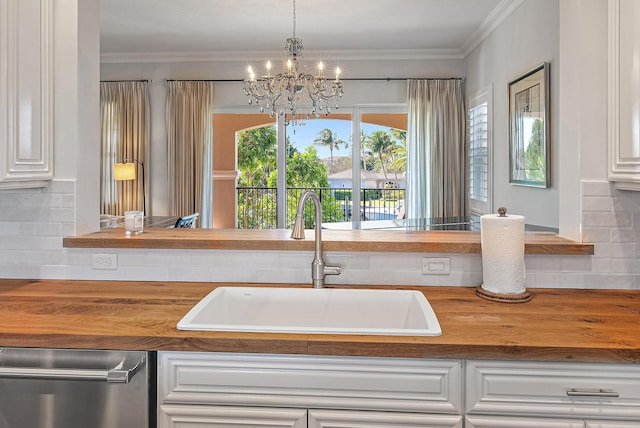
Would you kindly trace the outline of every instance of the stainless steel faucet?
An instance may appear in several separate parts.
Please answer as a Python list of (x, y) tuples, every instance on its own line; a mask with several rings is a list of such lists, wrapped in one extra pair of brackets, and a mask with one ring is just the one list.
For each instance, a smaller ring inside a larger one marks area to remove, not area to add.
[(317, 194), (311, 191), (305, 191), (300, 200), (297, 208), (296, 217), (291, 236), (294, 239), (305, 239), (304, 228), (304, 207), (307, 199), (311, 198), (315, 207), (315, 252), (311, 267), (312, 271), (312, 283), (314, 288), (323, 288), (325, 275), (339, 275), (341, 272), (341, 267), (337, 266), (326, 266), (322, 256), (322, 240), (321, 235), (322, 209), (320, 200)]

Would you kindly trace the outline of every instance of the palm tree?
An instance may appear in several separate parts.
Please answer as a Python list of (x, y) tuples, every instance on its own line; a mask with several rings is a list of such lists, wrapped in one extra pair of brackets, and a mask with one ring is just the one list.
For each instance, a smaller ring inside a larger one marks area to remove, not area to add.
[(396, 141), (396, 145), (393, 149), (393, 159), (390, 165), (396, 172), (400, 171), (405, 173), (406, 169), (407, 150), (406, 143), (406, 131), (401, 130), (397, 129), (391, 129), (391, 134)]
[(330, 152), (330, 156), (331, 172), (333, 172), (334, 165), (333, 158), (333, 150), (339, 150), (342, 145), (345, 149), (348, 148), (348, 142), (337, 138), (337, 134), (331, 130), (327, 128), (320, 130), (317, 137), (314, 140), (314, 144), (319, 146), (328, 147)]
[(363, 130), (361, 130), (360, 146), (361, 156), (361, 168), (364, 170), (371, 170), (373, 166), (369, 165), (367, 157), (371, 157), (373, 155), (370, 149), (370, 136)]
[(382, 168), (385, 179), (386, 182), (388, 178), (386, 167), (386, 159), (392, 152), (393, 148), (395, 145), (392, 140), (388, 132), (382, 131), (375, 131), (369, 138), (369, 146), (373, 153), (377, 156)]

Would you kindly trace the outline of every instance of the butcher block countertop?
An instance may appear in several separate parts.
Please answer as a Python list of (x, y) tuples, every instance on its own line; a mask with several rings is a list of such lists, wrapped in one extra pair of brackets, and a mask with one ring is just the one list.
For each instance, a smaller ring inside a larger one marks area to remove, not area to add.
[(305, 287), (309, 285), (240, 284), (214, 283), (94, 281), (0, 279), (0, 347), (34, 347), (271, 353), (325, 355), (451, 358), (640, 363), (640, 291), (553, 289), (529, 289), (534, 298), (528, 303), (510, 304), (487, 301), (476, 296), (474, 287), (400, 287), (424, 291), (438, 318), (444, 334), (434, 337), (422, 337), (210, 332), (178, 331), (175, 325), (194, 304), (218, 286), (258, 286)]
[[(125, 236), (123, 228), (112, 228), (84, 235), (63, 238), (63, 246), (69, 248), (119, 248), (229, 250), (253, 250), (310, 251), (314, 250), (314, 230), (306, 230), (306, 240), (295, 240), (290, 238), (291, 231), (282, 229), (270, 230), (198, 229), (148, 228), (141, 235)], [(408, 252), (481, 253), (480, 232), (447, 230), (443, 231), (361, 230), (322, 230), (323, 250), (328, 251), (355, 252)], [(553, 233), (543, 232), (527, 232), (525, 236), (525, 254), (574, 255), (594, 255), (594, 246), (590, 243), (580, 243), (563, 238)]]

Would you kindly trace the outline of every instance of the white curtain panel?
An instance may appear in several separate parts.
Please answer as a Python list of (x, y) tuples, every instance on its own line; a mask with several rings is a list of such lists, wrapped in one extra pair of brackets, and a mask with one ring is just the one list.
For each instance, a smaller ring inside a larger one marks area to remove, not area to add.
[(213, 144), (213, 82), (199, 81), (167, 81), (168, 89), (166, 107), (166, 124), (167, 130), (169, 209), (171, 215), (183, 216), (200, 212), (198, 227), (212, 228), (213, 184), (212, 180)]
[[(101, 213), (122, 216), (126, 210), (143, 210), (143, 192), (148, 190), (143, 188), (142, 169), (136, 162), (137, 170), (137, 176), (135, 180), (122, 181), (115, 181), (113, 175), (113, 164), (128, 159), (135, 159), (148, 165), (148, 149), (149, 145), (150, 113), (149, 84), (147, 81), (120, 81), (116, 82), (100, 82), (101, 147), (101, 166), (100, 170), (101, 196)], [(148, 166), (145, 170), (145, 175), (148, 175)]]
[(465, 172), (466, 112), (464, 102), (464, 82), (460, 79), (409, 79), (408, 84), (407, 164), (406, 205), (406, 217), (410, 225), (420, 227), (432, 218), (467, 216), (465, 184)]

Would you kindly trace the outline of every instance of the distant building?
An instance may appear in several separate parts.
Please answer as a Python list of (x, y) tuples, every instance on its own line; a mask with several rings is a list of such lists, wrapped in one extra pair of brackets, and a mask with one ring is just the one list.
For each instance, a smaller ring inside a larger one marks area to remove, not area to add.
[[(360, 171), (361, 177), (361, 188), (368, 189), (379, 189), (392, 188), (405, 189), (406, 183), (405, 173), (399, 173), (396, 180), (396, 175), (393, 173), (387, 173), (387, 177), (386, 179), (383, 173), (375, 173), (370, 171), (362, 170)], [(331, 188), (352, 188), (352, 169), (347, 169), (335, 173), (328, 176), (328, 180)]]

